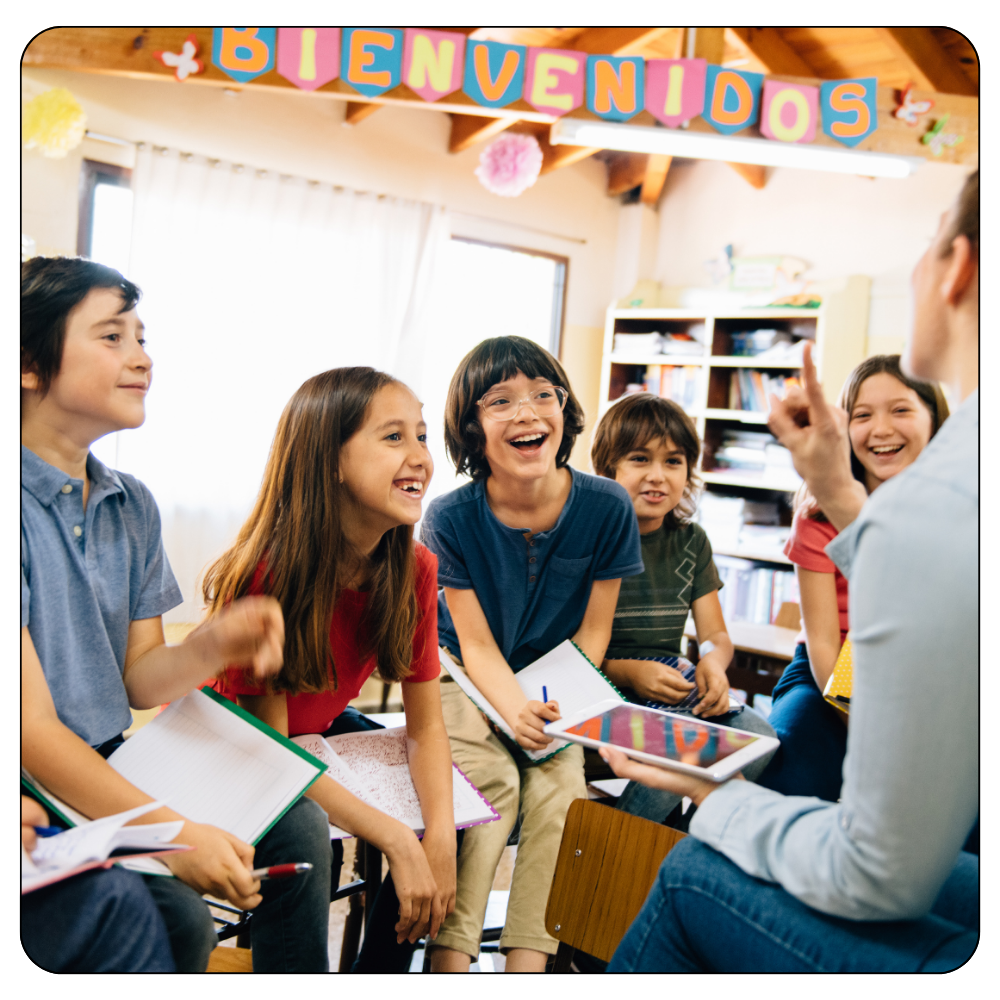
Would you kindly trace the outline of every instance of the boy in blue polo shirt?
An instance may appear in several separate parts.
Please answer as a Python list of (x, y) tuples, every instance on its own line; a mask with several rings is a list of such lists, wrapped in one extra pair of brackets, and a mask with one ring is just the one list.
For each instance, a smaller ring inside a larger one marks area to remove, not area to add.
[[(150, 492), (134, 477), (108, 469), (90, 454), (90, 445), (105, 434), (142, 424), (153, 364), (144, 349), (143, 326), (135, 311), (140, 289), (110, 268), (79, 258), (36, 258), (21, 265), (21, 555), (22, 765), (47, 788), (88, 817), (97, 818), (153, 801), (105, 762), (131, 721), (129, 708), (148, 709), (181, 696), (227, 664), (241, 663), (262, 678), (281, 669), (284, 635), (281, 610), (272, 598), (246, 598), (192, 633), (181, 646), (165, 646), (161, 615), (182, 600), (161, 543), (159, 513)], [(219, 828), (186, 820), (178, 840), (197, 849), (167, 860), (175, 878), (146, 876), (146, 886), (165, 921), (177, 971), (203, 971), (215, 942), (212, 918), (200, 894), (208, 893), (257, 912), (251, 925), (255, 971), (326, 971), (330, 852), (327, 819), (315, 803), (302, 798), (254, 849)], [(252, 866), (309, 860), (316, 867), (304, 877), (262, 884), (250, 876)], [(184, 818), (167, 807), (139, 818), (140, 824)]]
[[(557, 360), (530, 340), (503, 336), (482, 342), (461, 363), (451, 382), (446, 407), (446, 444), (458, 471), (471, 474), (473, 482), (431, 502), (422, 524), (422, 540), (439, 559), (439, 640), (450, 656), (462, 663), (475, 684), (508, 723), (522, 749), (537, 750), (551, 742), (542, 726), (559, 718), (558, 691), (548, 703), (526, 700), (514, 674), (570, 637), (598, 665), (605, 657), (621, 578), (643, 571), (636, 517), (628, 494), (616, 483), (574, 471), (567, 464), (575, 438), (583, 428), (583, 413)], [(485, 910), (496, 867), (514, 822), (521, 816), (521, 831), (501, 947), (506, 955), (506, 971), (542, 971), (559, 944), (545, 930), (544, 914), (567, 810), (572, 799), (586, 797), (582, 747), (574, 746), (536, 764), (494, 732), (455, 683), (441, 683), (443, 710), (455, 761), (501, 814), (501, 821), (467, 829), (458, 859), (456, 909), (443, 923), (431, 955), (433, 971), (466, 971), (479, 950)]]

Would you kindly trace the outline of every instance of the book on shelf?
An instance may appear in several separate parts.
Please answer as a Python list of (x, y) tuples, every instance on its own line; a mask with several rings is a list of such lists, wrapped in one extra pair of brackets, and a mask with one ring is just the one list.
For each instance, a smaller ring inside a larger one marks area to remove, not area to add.
[(719, 592), (724, 617), (727, 621), (757, 624), (773, 624), (783, 603), (799, 603), (798, 587), (794, 572), (761, 565), (752, 560), (716, 555), (714, 559), (724, 588)]
[(728, 403), (729, 409), (751, 412), (765, 413), (769, 411), (769, 397), (772, 393), (783, 399), (789, 387), (801, 385), (797, 377), (773, 375), (753, 369), (743, 368), (734, 368), (731, 376)]
[(715, 469), (721, 471), (741, 471), (783, 479), (794, 485), (800, 481), (794, 469), (790, 452), (780, 444), (771, 434), (764, 432), (728, 429), (723, 430), (721, 442), (714, 454)]
[(659, 395), (676, 403), (686, 410), (693, 408), (696, 402), (700, 368), (696, 366), (682, 366), (660, 365)]

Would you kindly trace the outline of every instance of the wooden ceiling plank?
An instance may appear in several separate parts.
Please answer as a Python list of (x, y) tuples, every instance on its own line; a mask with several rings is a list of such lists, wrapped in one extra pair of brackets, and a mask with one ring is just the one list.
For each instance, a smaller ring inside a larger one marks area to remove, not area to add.
[(660, 154), (651, 154), (649, 157), (640, 195), (640, 201), (644, 204), (655, 207), (661, 195), (672, 160), (672, 156)]
[(596, 27), (587, 29), (576, 38), (571, 47), (575, 50), (595, 55), (606, 54), (617, 56), (645, 54), (647, 46), (659, 40), (674, 29), (662, 27)]
[(764, 189), (767, 179), (767, 168), (761, 165), (730, 162), (728, 165), (755, 189)]
[(814, 70), (804, 58), (785, 42), (776, 28), (745, 27), (726, 28), (727, 37), (735, 44), (739, 44), (764, 67), (764, 72), (771, 74), (786, 74), (800, 76), (814, 76)]
[(549, 142), (546, 134), (536, 136), (543, 153), (543, 162), (540, 173), (546, 174), (578, 162), (597, 153), (599, 148), (564, 145), (552, 146)]
[(964, 72), (960, 63), (938, 41), (930, 27), (878, 27), (877, 31), (885, 43), (906, 66), (916, 86), (949, 94), (976, 96), (979, 91)]
[(344, 124), (353, 126), (358, 124), (362, 121), (376, 112), (382, 105), (375, 103), (369, 103), (348, 101), (346, 106)]
[[(724, 59), (725, 47), (725, 27), (698, 27), (693, 29), (686, 29), (685, 36), (688, 31), (695, 30), (695, 37), (694, 54), (695, 58), (704, 58), (711, 64), (721, 65)], [(685, 51), (686, 53), (687, 42), (685, 37)]]
[(449, 152), (456, 154), (509, 128), (517, 119), (513, 117), (503, 118), (486, 118), (474, 115), (451, 114), (451, 130), (449, 144)]
[(646, 171), (649, 155), (641, 153), (620, 152), (610, 154), (608, 161), (608, 181), (607, 192), (608, 196), (616, 196), (624, 193), (642, 184), (646, 175)]

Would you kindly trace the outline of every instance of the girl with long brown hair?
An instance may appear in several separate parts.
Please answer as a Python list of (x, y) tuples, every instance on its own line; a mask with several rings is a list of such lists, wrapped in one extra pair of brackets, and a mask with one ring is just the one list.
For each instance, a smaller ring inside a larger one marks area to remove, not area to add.
[[(421, 517), (421, 502), (433, 471), (420, 404), (406, 385), (369, 367), (334, 369), (310, 378), (296, 391), (280, 418), (258, 498), (233, 547), (208, 569), (202, 589), (213, 613), (246, 594), (269, 593), (284, 611), (285, 637), (283, 668), (266, 686), (239, 669), (230, 669), (214, 682), (220, 692), (284, 735), (335, 734), (379, 727), (347, 705), (376, 668), (384, 681), (402, 681), (410, 768), (427, 828), (421, 843), (410, 828), (363, 802), (325, 775), (306, 792), (325, 810), (331, 822), (377, 846), (388, 858), (390, 872), (376, 900), (355, 971), (407, 971), (416, 939), (428, 933), (432, 938), (455, 904), (456, 852), (449, 743), (442, 716), (438, 679), (436, 557), (413, 539), (413, 526)], [(340, 841), (335, 841), (334, 885), (339, 879)]]

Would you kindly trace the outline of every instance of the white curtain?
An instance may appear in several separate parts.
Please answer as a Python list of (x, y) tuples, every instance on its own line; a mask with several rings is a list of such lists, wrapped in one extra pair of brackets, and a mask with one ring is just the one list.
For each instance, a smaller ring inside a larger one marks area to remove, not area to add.
[(170, 150), (140, 147), (133, 179), (135, 202), (129, 276), (144, 290), (138, 313), (147, 327), (147, 348), (155, 363), (145, 425), (98, 444), (98, 457), (146, 482), (160, 506), (165, 546), (186, 600), (166, 620), (196, 621), (202, 610), (195, 583), (206, 564), (228, 546), (254, 500), (279, 415), (294, 390), (309, 376), (340, 365), (368, 365), (395, 373), (420, 393), (428, 323), (428, 300), (439, 250), (448, 236), (445, 213), (433, 205), (369, 194)]

